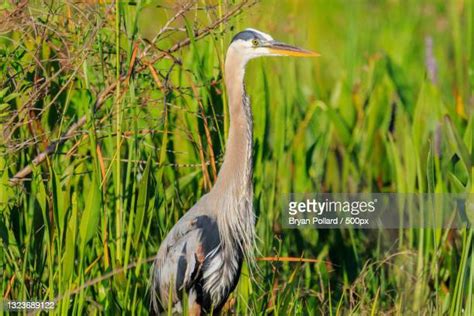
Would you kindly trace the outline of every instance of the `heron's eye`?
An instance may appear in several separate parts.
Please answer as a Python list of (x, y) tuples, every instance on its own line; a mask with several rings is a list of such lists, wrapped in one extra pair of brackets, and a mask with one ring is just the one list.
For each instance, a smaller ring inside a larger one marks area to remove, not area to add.
[(257, 39), (253, 39), (252, 42), (253, 47), (258, 47), (260, 43), (259, 42)]

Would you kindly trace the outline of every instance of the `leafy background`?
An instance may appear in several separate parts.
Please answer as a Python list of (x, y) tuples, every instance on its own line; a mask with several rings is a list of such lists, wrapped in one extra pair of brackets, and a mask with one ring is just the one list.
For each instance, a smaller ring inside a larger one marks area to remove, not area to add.
[[(4, 300), (56, 301), (55, 314), (108, 313), (147, 314), (150, 259), (155, 255), (161, 241), (177, 219), (211, 187), (223, 156), (228, 123), (226, 95), (222, 80), (225, 49), (234, 33), (250, 26), (271, 34), (277, 39), (321, 52), (320, 59), (269, 58), (250, 62), (247, 72), (247, 89), (252, 99), (255, 124), (254, 179), (259, 257), (270, 257), (270, 261), (259, 261), (260, 272), (251, 277), (246, 267), (228, 308), (238, 314), (451, 314), (474, 314), (473, 231), (432, 229), (366, 230), (288, 230), (281, 227), (281, 197), (288, 192), (473, 192), (473, 67), (474, 5), (471, 0), (435, 1), (362, 0), (350, 1), (257, 1), (202, 1), (191, 2), (155, 1), (106, 2), (5, 1), (0, 6), (0, 123), (3, 137), (0, 146), (0, 291)], [(13, 176), (28, 166), (20, 179)], [(290, 263), (288, 258), (305, 258)], [(33, 161), (39, 154), (43, 163)]]

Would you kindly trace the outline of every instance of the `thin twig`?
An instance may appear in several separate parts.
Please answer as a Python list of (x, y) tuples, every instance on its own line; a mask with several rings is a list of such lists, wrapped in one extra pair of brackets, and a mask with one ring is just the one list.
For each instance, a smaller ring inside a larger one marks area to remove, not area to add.
[[(30, 164), (15, 174), (10, 180), (10, 184), (18, 184), (33, 171), (33, 167), (38, 165), (45, 161), (47, 157), (53, 153), (66, 141), (76, 135), (77, 130), (81, 128), (87, 121), (86, 115), (83, 115), (76, 123), (72, 125), (66, 133), (61, 136), (59, 140), (50, 144), (45, 150), (34, 158)], [(248, 8), (254, 5), (255, 1), (251, 1), (244, 0), (229, 11), (219, 19), (218, 19), (208, 26), (195, 32), (194, 37), (194, 41), (201, 39), (209, 34), (223, 23), (227, 22), (231, 18), (239, 14), (243, 9)], [(187, 46), (191, 43), (192, 39), (188, 37), (172, 46), (169, 50), (158, 55), (150, 62), (142, 65), (135, 69), (135, 74), (139, 73), (149, 68), (148, 64), (153, 64), (169, 55), (178, 51)], [(119, 81), (116, 81), (107, 86), (99, 95), (95, 103), (95, 111), (99, 110), (110, 95), (114, 92), (118, 82), (122, 83), (127, 80), (127, 76), (122, 76)]]
[(330, 262), (317, 259), (308, 258), (296, 257), (262, 257), (255, 259), (258, 261), (282, 262), (295, 262), (314, 263), (323, 263), (327, 264), (332, 265)]

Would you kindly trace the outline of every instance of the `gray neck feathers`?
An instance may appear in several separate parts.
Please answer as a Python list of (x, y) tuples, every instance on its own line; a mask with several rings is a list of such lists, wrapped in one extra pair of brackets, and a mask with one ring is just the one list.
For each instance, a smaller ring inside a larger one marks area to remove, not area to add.
[(224, 247), (228, 246), (233, 247), (238, 246), (247, 257), (253, 259), (253, 249), (255, 241), (255, 221), (253, 209), (253, 191), (252, 178), (253, 168), (252, 164), (253, 128), (253, 123), (250, 103), (244, 87), (245, 62), (231, 47), (227, 54), (225, 68), (225, 79), (229, 101), (230, 124), (224, 159), (215, 184), (211, 192), (217, 202), (216, 208), (221, 238)]

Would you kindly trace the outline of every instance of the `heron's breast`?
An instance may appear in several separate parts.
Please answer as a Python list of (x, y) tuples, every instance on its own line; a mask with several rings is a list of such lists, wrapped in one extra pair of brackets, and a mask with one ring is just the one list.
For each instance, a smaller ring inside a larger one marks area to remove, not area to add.
[(228, 295), (233, 291), (238, 281), (240, 274), (243, 258), (241, 251), (236, 251), (236, 249), (232, 249), (232, 251), (225, 251), (219, 246), (213, 254), (212, 251), (207, 258), (203, 270), (203, 289), (206, 294), (209, 295), (214, 304), (219, 304), (224, 300), (226, 300)]

